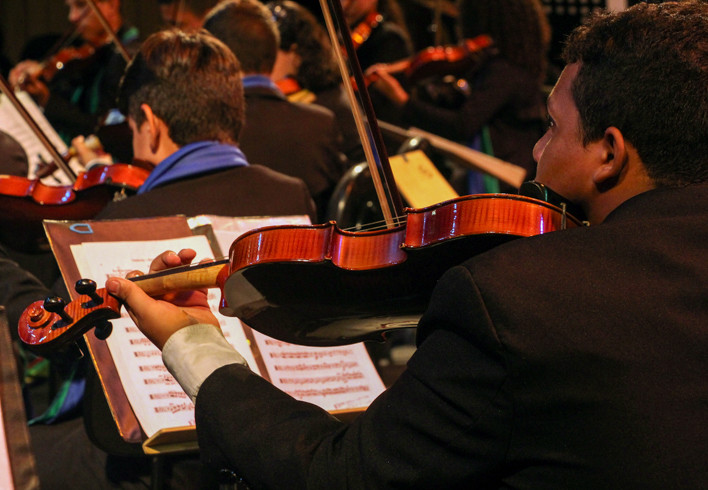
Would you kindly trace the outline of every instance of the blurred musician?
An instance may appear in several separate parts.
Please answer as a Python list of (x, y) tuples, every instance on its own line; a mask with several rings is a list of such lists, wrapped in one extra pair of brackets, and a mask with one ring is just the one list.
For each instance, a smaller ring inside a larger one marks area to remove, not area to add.
[(412, 54), (412, 47), (400, 8), (395, 0), (341, 0), (342, 6), (346, 21), (352, 34), (352, 39), (357, 52), (357, 57), (363, 70), (376, 63), (387, 63), (396, 61), (406, 58)]
[[(69, 21), (84, 44), (77, 49), (66, 47), (45, 61), (26, 60), (19, 63), (10, 73), (9, 82), (15, 88), (27, 91), (44, 110), (46, 117), (67, 143), (76, 135), (92, 133), (104, 116), (114, 105), (118, 87), (126, 62), (116, 49), (98, 17), (85, 0), (66, 0)], [(96, 0), (97, 6), (123, 45), (130, 46), (138, 40), (138, 29), (126, 25), (122, 16), (120, 0)]]

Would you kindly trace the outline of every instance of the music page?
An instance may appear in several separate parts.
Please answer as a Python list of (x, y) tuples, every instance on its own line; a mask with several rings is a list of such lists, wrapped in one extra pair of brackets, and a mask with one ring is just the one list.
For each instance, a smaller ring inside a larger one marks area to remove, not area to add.
[[(312, 347), (292, 344), (280, 341), (254, 331), (255, 341), (272, 383), (295, 398), (315, 404), (329, 411), (354, 409), (367, 407), (385, 388), (363, 343), (334, 347)], [(228, 252), (231, 244), (238, 236), (253, 228), (284, 224), (301, 225), (309, 225), (309, 218), (305, 216), (254, 218), (229, 218), (210, 216), (199, 217), (209, 222), (212, 226), (222, 251)]]
[(314, 347), (291, 344), (254, 332), (256, 342), (268, 371), (272, 384), (299, 400), (310, 402), (330, 411), (354, 409), (367, 407), (385, 388), (363, 343), (332, 347)]
[[(138, 329), (124, 310), (122, 318), (112, 321), (114, 331), (106, 340), (128, 399), (145, 433), (150, 437), (163, 428), (194, 426), (194, 408), (191, 401), (165, 367), (160, 352)], [(166, 250), (179, 250), (183, 248), (191, 248), (197, 251), (196, 263), (205, 258), (212, 258), (211, 250), (204, 235), (178, 239), (128, 242), (90, 242), (72, 246), (72, 252), (82, 276), (94, 279), (101, 288), (109, 276), (124, 276), (132, 270), (147, 271), (153, 258)], [(238, 319), (217, 314), (224, 336), (244, 357), (253, 369), (257, 371), (257, 365), (242, 327)], [(209, 289), (209, 302), (214, 312), (218, 312), (220, 293), (218, 289)]]

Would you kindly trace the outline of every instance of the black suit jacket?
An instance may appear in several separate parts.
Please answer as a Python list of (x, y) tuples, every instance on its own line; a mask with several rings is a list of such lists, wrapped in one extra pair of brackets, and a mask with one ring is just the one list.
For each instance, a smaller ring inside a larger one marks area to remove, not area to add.
[(308, 215), (313, 221), (315, 217), (315, 209), (307, 188), (301, 180), (282, 174), (260, 165), (249, 165), (197, 176), (163, 185), (143, 194), (132, 196), (124, 200), (111, 202), (97, 215), (95, 219), (115, 219), (149, 217), (182, 214), (189, 216), (208, 214), (230, 216)]
[(246, 122), (239, 139), (239, 145), (249, 161), (258, 163), (288, 175), (300, 178), (306, 183), (315, 201), (320, 218), (324, 215), (327, 203), (334, 188), (348, 166), (346, 158), (341, 151), (342, 145), (341, 134), (333, 113), (323, 107), (314, 105), (289, 102), (281, 93), (264, 87), (250, 87), (245, 89), (246, 107)]
[(196, 420), (202, 454), (211, 464), (228, 465), (257, 488), (348, 488), (428, 488), (627, 489), (708, 488), (708, 269), (708, 184), (679, 189), (650, 191), (635, 197), (617, 208), (603, 224), (514, 241), (474, 258), (448, 272), (440, 281), (418, 330), (419, 346), (400, 379), (350, 425), (343, 425), (316, 407), (295, 401), (239, 365), (225, 366), (213, 373), (200, 388), (196, 404)]

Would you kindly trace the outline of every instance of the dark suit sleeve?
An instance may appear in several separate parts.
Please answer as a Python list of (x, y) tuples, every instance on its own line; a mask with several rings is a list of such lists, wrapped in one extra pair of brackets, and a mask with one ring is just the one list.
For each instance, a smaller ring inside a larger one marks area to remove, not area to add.
[(511, 407), (504, 390), (506, 375), (498, 341), (486, 318), (484, 308), (466, 270), (461, 269), (448, 276), (438, 288), (429, 311), (421, 324), (423, 340), (401, 378), (350, 425), (341, 424), (319, 408), (293, 399), (241, 366), (226, 366), (213, 373), (201, 387), (196, 404), (197, 427), (202, 454), (211, 465), (231, 467), (254, 488), (350, 488), (449, 488), (475, 484), (481, 486), (494, 482), (508, 442)]
[(18, 339), (17, 325), (22, 312), (33, 302), (44, 299), (51, 294), (49, 290), (35, 276), (21, 268), (18, 264), (9, 258), (4, 250), (0, 246), (0, 304), (6, 307), (12, 338)]

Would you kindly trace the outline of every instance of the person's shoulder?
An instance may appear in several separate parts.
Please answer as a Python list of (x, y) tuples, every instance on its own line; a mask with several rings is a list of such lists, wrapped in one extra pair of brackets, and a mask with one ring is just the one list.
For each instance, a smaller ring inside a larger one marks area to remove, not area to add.
[(301, 102), (289, 102), (296, 112), (297, 111), (308, 117), (319, 119), (326, 121), (333, 121), (335, 118), (333, 111), (324, 106), (320, 105)]
[(247, 177), (261, 179), (265, 181), (270, 181), (284, 185), (293, 186), (300, 186), (305, 184), (301, 179), (283, 173), (273, 169), (257, 163), (253, 163), (245, 167), (240, 168), (242, 176)]

